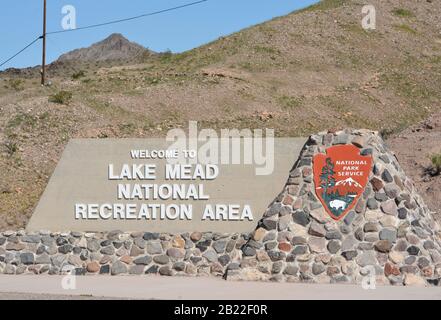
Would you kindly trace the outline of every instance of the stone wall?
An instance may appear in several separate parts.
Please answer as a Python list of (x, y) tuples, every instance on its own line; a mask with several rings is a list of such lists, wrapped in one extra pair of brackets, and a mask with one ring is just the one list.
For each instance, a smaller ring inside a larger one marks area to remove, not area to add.
[(180, 275), (207, 275), (224, 276), (228, 270), (238, 269), (241, 263), (242, 253), (241, 249), (250, 236), (245, 234), (224, 234), (195, 232), (176, 235), (152, 233), (147, 232), (125, 233), (118, 231), (114, 231), (107, 233), (81, 233), (77, 232), (63, 233), (57, 233), (43, 232), (28, 234), (23, 231), (16, 232), (8, 231), (0, 234), (0, 273), (9, 274), (109, 274), (113, 275), (130, 274), (158, 274), (167, 276)]
[[(396, 157), (385, 145), (378, 133), (365, 130), (347, 130), (335, 132), (323, 132), (310, 138), (290, 174), (285, 188), (269, 207), (254, 233), (252, 238), (243, 248), (244, 260), (250, 260), (255, 265), (235, 272), (235, 277), (242, 279), (266, 279), (295, 281), (360, 283), (364, 277), (374, 269), (377, 283), (399, 285), (420, 285), (427, 284), (438, 285), (441, 277), (441, 251), (440, 230), (423, 200), (418, 194), (412, 182), (401, 168)], [(372, 155), (373, 165), (368, 184), (353, 210), (340, 221), (333, 220), (316, 197), (313, 179), (313, 156), (319, 153), (325, 153), (329, 146), (351, 144), (359, 148), (361, 155)]]
[[(346, 130), (334, 132), (325, 132), (312, 136), (304, 147), (299, 159), (294, 166), (282, 191), (268, 208), (255, 230), (249, 234), (188, 233), (177, 235), (143, 232), (127, 233), (116, 231), (105, 233), (58, 233), (42, 232), (31, 234), (21, 231), (0, 233), (0, 273), (11, 274), (132, 274), (189, 275), (210, 275), (239, 280), (261, 280), (328, 283), (359, 283), (374, 268), (377, 283), (399, 285), (439, 285), (441, 276), (441, 251), (440, 230), (409, 178), (405, 175), (393, 153), (388, 150), (380, 136), (375, 132), (363, 130)], [(312, 168), (314, 155), (325, 152), (327, 146), (351, 144), (359, 148), (362, 155), (372, 154), (373, 165), (368, 184), (353, 211), (349, 212), (341, 221), (335, 221), (329, 216), (316, 196)]]

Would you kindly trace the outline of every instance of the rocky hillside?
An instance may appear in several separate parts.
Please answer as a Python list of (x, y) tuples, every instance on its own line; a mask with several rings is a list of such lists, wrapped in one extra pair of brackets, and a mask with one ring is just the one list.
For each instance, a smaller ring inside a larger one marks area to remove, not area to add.
[(152, 53), (140, 45), (130, 41), (120, 34), (116, 33), (111, 35), (107, 38), (89, 47), (74, 50), (60, 56), (57, 62), (69, 62), (73, 61), (78, 62), (89, 62), (112, 61), (118, 60), (121, 61), (134, 61), (142, 55)]
[(108, 63), (95, 61), (82, 64), (59, 63), (48, 73), (53, 86), (40, 88), (38, 76), (25, 77), (20, 74), (1, 74), (0, 99), (0, 214), (0, 229), (24, 225), (43, 190), (68, 140), (74, 137), (104, 138), (109, 137), (140, 137), (163, 136), (168, 128), (187, 126), (188, 120), (198, 120), (202, 127), (225, 128), (275, 128), (278, 136), (303, 136), (329, 128), (344, 127), (363, 127), (379, 130), (387, 136), (393, 136), (410, 126), (440, 112), (441, 90), (441, 5), (439, 1), (413, 0), (371, 0), (377, 11), (377, 30), (365, 31), (361, 26), (363, 3), (356, 1), (326, 0), (304, 10), (247, 29), (181, 54), (166, 53), (146, 56), (135, 62)]
[[(47, 69), (49, 78), (59, 77), (63, 78), (67, 75), (84, 70), (95, 71), (103, 67), (108, 68), (114, 66), (130, 65), (144, 61), (153, 57), (156, 53), (136, 43), (130, 41), (122, 35), (118, 33), (114, 33), (105, 39), (88, 47), (74, 50), (61, 55), (58, 59), (47, 65)], [(19, 69), (15, 68), (10, 68), (0, 72), (0, 77), (28, 79), (36, 78), (40, 75), (41, 65), (37, 66)]]

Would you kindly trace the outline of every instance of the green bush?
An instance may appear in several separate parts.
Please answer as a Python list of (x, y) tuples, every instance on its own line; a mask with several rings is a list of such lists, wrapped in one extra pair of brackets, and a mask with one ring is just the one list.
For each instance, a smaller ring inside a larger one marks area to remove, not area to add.
[(50, 96), (49, 97), (49, 102), (53, 102), (54, 103), (68, 105), (71, 101), (73, 96), (71, 92), (62, 90), (57, 93)]

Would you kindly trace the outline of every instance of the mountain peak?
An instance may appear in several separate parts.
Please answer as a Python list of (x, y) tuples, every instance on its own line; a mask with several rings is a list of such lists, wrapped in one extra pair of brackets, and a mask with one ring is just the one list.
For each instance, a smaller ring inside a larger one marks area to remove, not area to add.
[(113, 39), (123, 39), (129, 41), (120, 33), (113, 33), (107, 37), (104, 41), (106, 40)]
[(151, 53), (149, 50), (138, 44), (130, 41), (121, 34), (119, 33), (113, 33), (103, 40), (92, 45), (86, 48), (77, 49), (62, 55), (59, 57), (58, 62), (76, 61), (85, 62), (90, 62), (120, 60), (127, 61), (132, 60), (144, 53)]
[[(103, 40), (97, 43), (96, 44), (96, 45), (103, 44), (112, 44), (123, 43), (130, 44), (134, 44), (136, 43), (132, 43), (120, 33), (113, 33)], [(138, 45), (137, 43), (136, 45)]]

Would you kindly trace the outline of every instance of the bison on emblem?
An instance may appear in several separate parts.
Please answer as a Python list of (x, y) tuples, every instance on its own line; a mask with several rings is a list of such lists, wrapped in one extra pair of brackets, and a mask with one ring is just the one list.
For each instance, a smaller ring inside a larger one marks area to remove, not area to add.
[(346, 208), (347, 204), (346, 202), (339, 200), (334, 200), (330, 202), (330, 206), (332, 209), (339, 210), (344, 210)]

